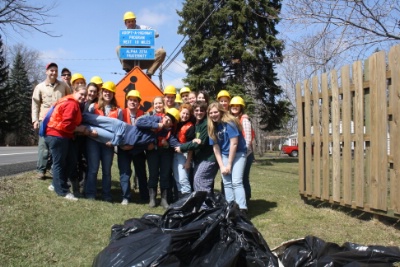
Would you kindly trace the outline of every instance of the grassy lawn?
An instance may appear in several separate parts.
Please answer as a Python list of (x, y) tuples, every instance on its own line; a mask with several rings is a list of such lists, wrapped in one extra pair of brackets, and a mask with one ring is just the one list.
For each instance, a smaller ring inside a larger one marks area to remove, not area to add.
[[(115, 224), (122, 224), (127, 219), (140, 217), (145, 213), (154, 213), (161, 214), (165, 211), (159, 207), (151, 209), (145, 204), (130, 204), (126, 206), (120, 205), (120, 194), (117, 169), (114, 165), (113, 176), (113, 191), (116, 203), (112, 204), (100, 201), (90, 201), (83, 199), (73, 203), (57, 196), (46, 188), (52, 180), (40, 181), (33, 178), (33, 172), (0, 179), (0, 261), (2, 266), (91, 266), (93, 259), (108, 243), (111, 226)], [(400, 233), (398, 224), (385, 224), (375, 219), (367, 219), (356, 216), (354, 212), (322, 206), (315, 206), (304, 203), (298, 193), (298, 166), (297, 159), (285, 157), (260, 159), (253, 165), (251, 173), (252, 198), (249, 204), (249, 216), (268, 244), (272, 248), (287, 240), (312, 235), (340, 245), (346, 241), (367, 245), (377, 244), (387, 246), (400, 246)], [(217, 174), (216, 189), (220, 188), (220, 178)], [(134, 200), (138, 200), (138, 193), (134, 192)]]

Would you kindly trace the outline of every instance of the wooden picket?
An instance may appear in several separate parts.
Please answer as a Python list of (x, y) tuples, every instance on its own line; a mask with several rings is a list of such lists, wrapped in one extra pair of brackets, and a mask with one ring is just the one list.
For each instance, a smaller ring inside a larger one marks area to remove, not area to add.
[(365, 211), (398, 218), (400, 217), (400, 45), (391, 48), (387, 56), (388, 62), (384, 51), (376, 52), (363, 62), (359, 61), (342, 67), (339, 72), (332, 70), (328, 73), (324, 73), (296, 85), (296, 99), (298, 115), (299, 175), (299, 191), (302, 196), (309, 199), (316, 199)]

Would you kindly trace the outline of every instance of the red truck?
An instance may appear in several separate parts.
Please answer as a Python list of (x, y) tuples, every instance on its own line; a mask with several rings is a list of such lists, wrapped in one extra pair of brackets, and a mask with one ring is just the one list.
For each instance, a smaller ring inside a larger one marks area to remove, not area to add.
[(287, 145), (283, 145), (281, 149), (282, 153), (287, 154), (291, 157), (297, 157), (298, 155), (298, 147), (297, 145), (293, 146)]

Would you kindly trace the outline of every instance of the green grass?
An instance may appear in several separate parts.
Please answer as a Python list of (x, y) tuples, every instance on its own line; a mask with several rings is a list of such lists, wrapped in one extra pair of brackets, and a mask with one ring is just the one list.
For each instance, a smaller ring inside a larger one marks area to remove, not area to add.
[[(46, 189), (51, 180), (41, 181), (35, 180), (33, 172), (10, 177), (0, 178), (0, 261), (2, 266), (91, 266), (93, 259), (108, 243), (112, 224), (122, 224), (127, 219), (140, 217), (145, 213), (154, 213), (161, 214), (165, 211), (159, 207), (151, 209), (145, 204), (131, 204), (124, 206), (119, 204), (120, 194), (117, 171), (114, 165), (113, 174), (113, 192), (117, 203), (113, 204), (100, 201), (90, 201), (82, 199), (76, 202), (66, 201)], [(313, 235), (328, 241), (341, 244), (348, 241), (368, 245), (377, 244), (387, 246), (400, 246), (400, 231), (397, 223), (386, 224), (378, 220), (348, 210), (332, 208), (325, 205), (311, 205), (304, 202), (298, 194), (298, 164), (296, 159), (286, 157), (264, 159), (258, 159), (251, 172), (252, 198), (249, 204), (249, 216), (268, 244), (272, 248), (287, 240)], [(217, 175), (216, 188), (220, 187), (219, 175)], [(135, 191), (134, 200), (138, 200), (138, 195)]]

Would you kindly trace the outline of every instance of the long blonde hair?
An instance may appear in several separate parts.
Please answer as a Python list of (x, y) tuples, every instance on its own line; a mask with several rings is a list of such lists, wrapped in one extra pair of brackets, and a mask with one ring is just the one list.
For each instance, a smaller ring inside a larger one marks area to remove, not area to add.
[[(213, 143), (217, 143), (217, 135), (216, 137), (217, 125), (220, 123), (230, 123), (236, 125), (236, 126), (241, 133), (242, 131), (242, 127), (238, 119), (236, 118), (223, 108), (223, 106), (217, 102), (213, 102), (208, 106), (207, 113), (207, 124), (208, 134), (210, 138), (215, 142)], [(221, 121), (219, 122), (213, 122), (209, 115), (209, 113), (212, 108), (217, 108), (221, 116)]]

